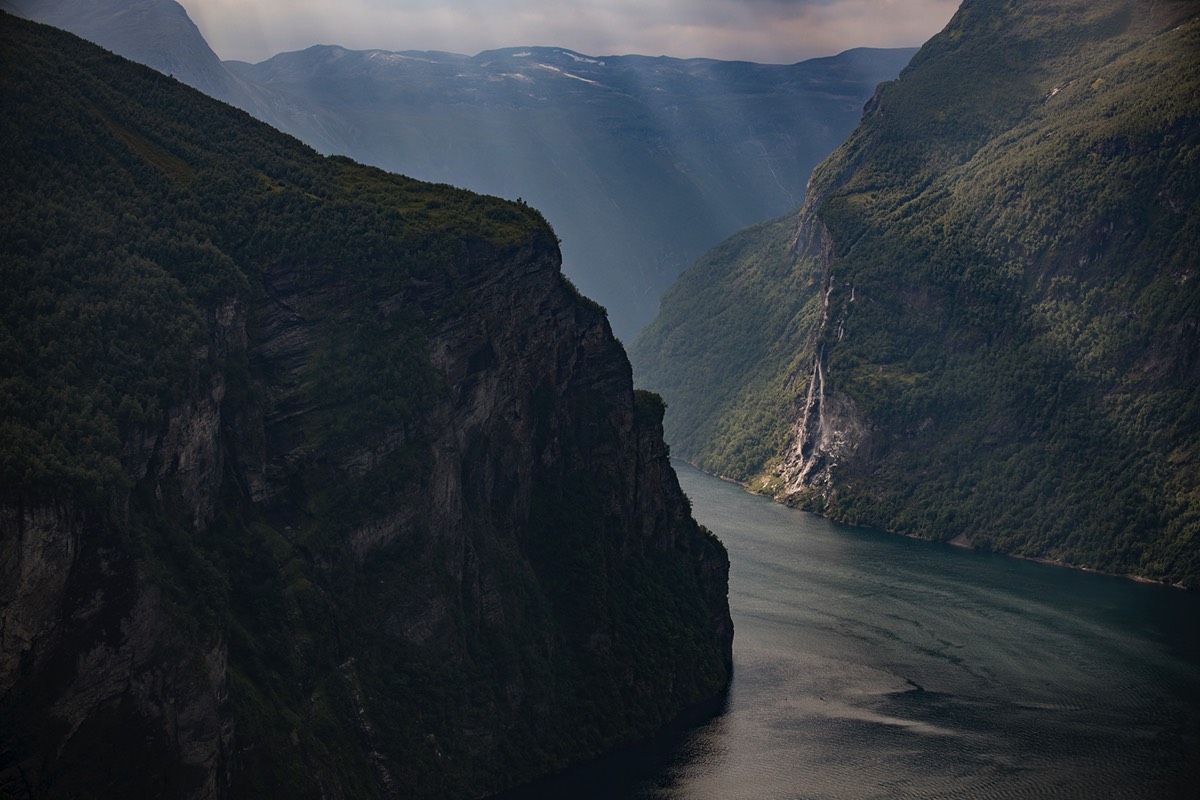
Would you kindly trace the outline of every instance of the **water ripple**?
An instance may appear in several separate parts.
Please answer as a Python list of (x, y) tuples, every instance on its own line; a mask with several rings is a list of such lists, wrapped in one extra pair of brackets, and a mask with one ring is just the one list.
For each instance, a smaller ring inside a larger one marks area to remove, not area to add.
[(652, 798), (667, 800), (861, 800), (873, 798), (1192, 798), (1200, 784), (1200, 595), (841, 526), (773, 503), (679, 464), (675, 465), (698, 520), (719, 535), (731, 552), (731, 605), (736, 628), (734, 680), (724, 712), (699, 728), (670, 734), (643, 749), (576, 770), (519, 797)]

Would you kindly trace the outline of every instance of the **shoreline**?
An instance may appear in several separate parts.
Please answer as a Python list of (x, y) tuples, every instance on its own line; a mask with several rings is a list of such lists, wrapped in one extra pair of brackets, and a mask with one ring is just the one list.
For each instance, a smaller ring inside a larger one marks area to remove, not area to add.
[(969, 551), (986, 552), (1006, 557), (1064, 568), (1086, 573), (1126, 579), (1143, 584), (1160, 586), (1185, 591), (1191, 591), (1190, 587), (1183, 584), (1157, 580), (1141, 575), (1129, 573), (1115, 573), (1063, 561), (1004, 552), (979, 550), (971, 544), (971, 538), (965, 531), (948, 540), (933, 539), (917, 534), (851, 522), (797, 506), (792, 505), (773, 496), (753, 491), (745, 484), (733, 478), (708, 472), (694, 463), (684, 458), (672, 456), (671, 459), (687, 464), (701, 473), (738, 486), (746, 493), (765, 498), (782, 505), (809, 513), (827, 520), (851, 527), (870, 529), (934, 544), (946, 545)]
[(687, 706), (656, 731), (648, 735), (622, 744), (524, 783), (485, 797), (480, 800), (557, 800), (567, 794), (581, 777), (587, 777), (589, 784), (601, 779), (614, 768), (626, 772), (632, 770), (650, 775), (655, 773), (666, 763), (662, 754), (671, 752), (692, 731), (726, 713), (729, 709), (732, 681), (732, 676), (730, 682), (715, 696)]

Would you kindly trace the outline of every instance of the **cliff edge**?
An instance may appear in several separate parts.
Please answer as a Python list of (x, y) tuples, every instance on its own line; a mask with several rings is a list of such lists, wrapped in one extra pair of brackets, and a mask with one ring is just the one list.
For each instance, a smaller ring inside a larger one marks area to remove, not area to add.
[(0, 15), (4, 215), (0, 421), (0, 791), (13, 797), (471, 797), (493, 792), (644, 736), (728, 685), (732, 641), (725, 548), (693, 520), (662, 443), (660, 401), (632, 390), (629, 365), (602, 312), (562, 278), (556, 237), (531, 208), (323, 157), (232, 109), (61, 32)]

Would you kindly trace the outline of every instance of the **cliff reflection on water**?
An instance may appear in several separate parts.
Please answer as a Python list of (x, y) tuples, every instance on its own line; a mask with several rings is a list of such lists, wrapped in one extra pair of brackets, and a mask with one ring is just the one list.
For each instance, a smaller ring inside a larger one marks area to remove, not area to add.
[(657, 740), (504, 797), (629, 797), (698, 800), (738, 798), (1005, 797), (1189, 797), (1200, 782), (1200, 597), (1193, 593), (975, 552), (840, 525), (757, 498), (676, 461), (675, 465), (698, 520), (721, 536), (731, 556), (731, 602), (736, 629), (734, 682), (722, 708), (707, 723), (666, 733)]

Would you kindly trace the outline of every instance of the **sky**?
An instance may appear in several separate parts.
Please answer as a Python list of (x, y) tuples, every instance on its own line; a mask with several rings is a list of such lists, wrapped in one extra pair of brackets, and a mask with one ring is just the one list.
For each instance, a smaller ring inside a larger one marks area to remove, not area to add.
[(514, 46), (559, 46), (590, 55), (636, 54), (747, 60), (765, 63), (788, 63), (835, 54), (857, 46), (886, 47), (918, 46), (944, 27), (959, 5), (959, 0), (180, 0), (219, 58), (259, 62), (279, 52), (303, 49), (314, 44), (337, 44), (351, 49), (438, 50), (473, 55), (483, 50)]

